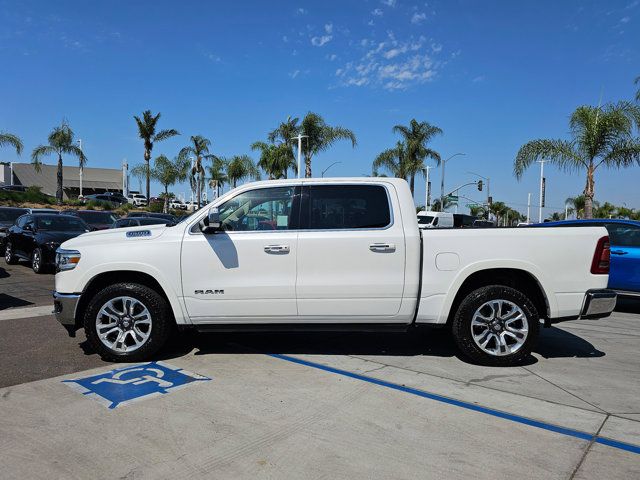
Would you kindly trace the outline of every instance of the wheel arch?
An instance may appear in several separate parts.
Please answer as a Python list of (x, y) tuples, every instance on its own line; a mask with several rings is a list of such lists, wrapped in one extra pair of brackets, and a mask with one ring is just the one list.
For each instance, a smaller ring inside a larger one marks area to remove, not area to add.
[(170, 306), (174, 322), (179, 323), (183, 316), (177, 300), (168, 295), (166, 289), (160, 283), (157, 278), (148, 273), (135, 270), (116, 270), (99, 273), (91, 278), (84, 288), (76, 309), (75, 316), (76, 327), (82, 326), (82, 319), (90, 301), (96, 293), (106, 286), (124, 282), (140, 284), (152, 289), (161, 295), (167, 302)]
[(521, 268), (507, 267), (509, 268), (500, 267), (502, 268), (488, 268), (475, 271), (464, 278), (461, 284), (451, 302), (446, 315), (446, 322), (449, 326), (462, 300), (471, 292), (482, 287), (492, 285), (504, 285), (519, 290), (530, 298), (536, 309), (540, 318), (549, 318), (552, 310), (547, 294), (539, 279), (529, 271)]

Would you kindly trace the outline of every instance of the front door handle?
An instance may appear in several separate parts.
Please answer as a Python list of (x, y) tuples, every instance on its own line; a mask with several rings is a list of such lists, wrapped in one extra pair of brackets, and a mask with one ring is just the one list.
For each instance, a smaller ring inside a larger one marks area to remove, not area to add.
[(268, 245), (264, 247), (264, 251), (269, 254), (287, 254), (291, 251), (289, 245)]
[(369, 249), (374, 252), (393, 252), (397, 249), (395, 244), (387, 243), (374, 243), (369, 245)]
[(613, 250), (609, 252), (615, 255), (624, 255), (628, 254), (628, 252), (623, 250)]

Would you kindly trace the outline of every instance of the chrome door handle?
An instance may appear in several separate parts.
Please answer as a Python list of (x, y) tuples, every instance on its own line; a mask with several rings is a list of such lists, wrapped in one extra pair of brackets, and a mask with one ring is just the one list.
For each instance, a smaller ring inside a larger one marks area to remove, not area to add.
[(619, 250), (611, 250), (610, 253), (616, 255), (625, 255), (629, 253), (627, 251)]
[(369, 249), (374, 252), (393, 252), (397, 249), (395, 244), (385, 243), (374, 243), (369, 245)]
[(291, 251), (289, 245), (268, 245), (264, 247), (264, 251), (267, 253), (272, 254), (287, 254)]

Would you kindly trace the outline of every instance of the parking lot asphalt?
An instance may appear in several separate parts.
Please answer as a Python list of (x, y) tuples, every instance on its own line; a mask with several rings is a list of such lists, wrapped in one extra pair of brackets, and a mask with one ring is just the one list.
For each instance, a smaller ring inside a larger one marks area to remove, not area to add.
[(447, 331), (427, 330), (404, 334), (233, 334), (181, 335), (159, 356), (163, 363), (208, 377), (212, 380), (110, 409), (62, 382), (109, 371), (117, 366), (103, 362), (86, 344), (82, 332), (72, 340), (47, 311), (54, 276), (34, 274), (26, 265), (0, 267), (0, 437), (2, 478), (412, 478), (640, 478), (640, 305), (626, 300), (608, 320), (568, 322), (542, 331), (540, 342), (526, 365), (513, 368), (486, 368), (459, 359)]

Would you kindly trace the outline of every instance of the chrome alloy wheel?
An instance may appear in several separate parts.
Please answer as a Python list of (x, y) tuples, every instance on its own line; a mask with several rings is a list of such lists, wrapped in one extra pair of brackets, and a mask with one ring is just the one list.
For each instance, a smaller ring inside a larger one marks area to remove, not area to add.
[(41, 255), (36, 249), (33, 254), (32, 263), (32, 267), (35, 272), (39, 272), (39, 271), (41, 267), (42, 258), (41, 260)]
[(149, 311), (143, 303), (134, 298), (126, 296), (120, 296), (110, 300), (101, 307), (96, 318), (96, 329), (98, 337), (103, 344), (114, 352), (123, 353), (133, 352), (143, 346), (149, 338), (152, 327), (152, 319)]
[(12, 246), (10, 242), (7, 242), (6, 246), (5, 244), (5, 259), (7, 263), (10, 263), (12, 259)]
[(471, 324), (471, 333), (476, 345), (485, 352), (493, 356), (501, 356), (513, 354), (522, 348), (528, 337), (528, 320), (522, 309), (509, 300), (498, 299), (486, 302), (475, 311)]

